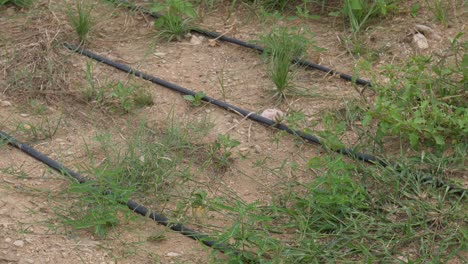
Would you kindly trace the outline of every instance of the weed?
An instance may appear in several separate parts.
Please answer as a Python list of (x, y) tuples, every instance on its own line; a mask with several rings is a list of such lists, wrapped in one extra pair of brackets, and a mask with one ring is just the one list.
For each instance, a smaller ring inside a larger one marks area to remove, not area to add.
[(45, 114), (47, 110), (47, 106), (43, 103), (35, 99), (31, 99), (29, 102), (30, 105), (32, 109), (36, 115), (41, 115)]
[[(389, 135), (395, 135), (410, 143), (413, 148), (417, 148), (424, 142), (440, 149), (447, 145), (456, 144), (464, 141), (468, 125), (466, 117), (468, 113), (463, 87), (466, 83), (466, 76), (463, 77), (463, 63), (461, 58), (465, 48), (465, 44), (459, 43), (456, 37), (447, 57), (436, 58), (425, 56), (416, 56), (403, 68), (388, 66), (384, 74), (389, 77), (390, 83), (376, 87), (378, 93), (373, 107), (368, 112), (362, 125), (368, 125), (372, 119), (379, 120), (376, 136), (377, 140)], [(448, 64), (449, 60), (459, 61), (454, 64)]]
[(93, 63), (87, 63), (86, 68), (86, 79), (88, 84), (83, 91), (83, 96), (85, 101), (93, 103), (98, 106), (110, 109), (113, 112), (119, 112), (125, 114), (130, 112), (136, 108), (140, 108), (154, 104), (151, 94), (141, 87), (125, 84), (120, 81), (116, 82), (111, 82), (106, 85), (101, 85), (96, 82), (94, 78), (93, 67)]
[(88, 61), (86, 64), (86, 80), (88, 84), (85, 89), (84, 88), (83, 94), (85, 101), (90, 102), (94, 102), (101, 103), (104, 99), (104, 90), (100, 88), (94, 79), (94, 68), (93, 63), (92, 63)]
[(120, 175), (122, 172), (121, 167), (116, 169), (105, 168), (105, 170), (95, 171), (97, 179), (88, 181), (84, 183), (73, 183), (67, 191), (74, 197), (76, 202), (62, 217), (64, 224), (69, 225), (76, 229), (87, 229), (92, 228), (95, 235), (104, 238), (107, 236), (109, 229), (114, 227), (119, 223), (122, 216), (129, 218), (135, 215), (127, 208), (126, 203), (135, 190), (130, 186), (122, 187), (122, 183), (117, 180), (118, 178), (122, 179)]
[(232, 149), (240, 145), (240, 142), (236, 140), (231, 138), (229, 134), (225, 135), (219, 134), (217, 139), (210, 147), (210, 155), (212, 160), (218, 165), (222, 168), (227, 168), (231, 163)]
[(26, 8), (30, 6), (34, 3), (34, 0), (0, 0), (0, 6), (8, 4), (12, 4), (21, 8)]
[(429, 9), (433, 14), (435, 16), (436, 20), (440, 22), (444, 25), (447, 25), (449, 17), (450, 17), (450, 7), (451, 1), (437, 0), (425, 0), (426, 4)]
[[(232, 206), (221, 199), (213, 201), (213, 206), (219, 210), (224, 210), (228, 213), (236, 216), (231, 226), (226, 229), (222, 233), (218, 235), (218, 241), (221, 243), (225, 243), (231, 240), (234, 240), (234, 248), (241, 250), (241, 254), (235, 254), (233, 252), (228, 251), (224, 253), (230, 258), (230, 263), (246, 263), (257, 262), (258, 258), (262, 258), (265, 253), (270, 254), (280, 248), (279, 241), (271, 236), (267, 230), (263, 230), (258, 226), (267, 226), (273, 221), (273, 217), (263, 214), (258, 202), (247, 204), (237, 200)], [(250, 251), (255, 247), (255, 252)]]
[(39, 140), (50, 139), (55, 135), (59, 128), (62, 122), (63, 118), (61, 115), (56, 121), (51, 119), (47, 116), (41, 118), (40, 123), (36, 124), (29, 122), (22, 122), (17, 126), (16, 130), (20, 131), (20, 132), (24, 133), (30, 137), (35, 140)]
[(368, 22), (371, 18), (376, 17), (383, 17), (397, 8), (397, 7), (393, 2), (393, 0), (345, 0), (343, 5), (342, 12), (348, 20), (350, 24), (351, 31), (354, 33), (358, 33)]
[(281, 27), (273, 30), (268, 34), (261, 36), (260, 42), (265, 46), (264, 56), (269, 60), (269, 75), (276, 87), (274, 96), (280, 100), (284, 99), (289, 92), (294, 91), (294, 85), (293, 85), (295, 66), (290, 63), (303, 56), (308, 46), (312, 41), (298, 30), (290, 29), (285, 27)]
[(417, 17), (418, 14), (420, 10), (421, 6), (419, 3), (416, 3), (412, 5), (410, 11), (410, 13), (412, 17)]
[(165, 11), (164, 15), (156, 20), (154, 24), (157, 29), (160, 30), (159, 36), (160, 36), (168, 41), (177, 40), (181, 40), (182, 37), (192, 29), (190, 25), (196, 17), (196, 13), (191, 3), (181, 0), (166, 0), (164, 4), (154, 3), (151, 9), (154, 12), (158, 12)]
[(108, 138), (104, 137), (98, 138), (101, 143), (101, 147), (106, 156), (106, 162), (99, 167), (106, 169), (108, 166), (114, 168), (120, 168), (121, 177), (123, 178), (121, 182), (128, 186), (133, 187), (140, 191), (159, 190), (174, 180), (183, 173), (183, 169), (180, 173), (176, 168), (178, 162), (177, 157), (173, 155), (167, 146), (153, 140), (154, 135), (146, 128), (143, 122), (132, 137), (125, 142), (124, 147), (118, 147)]
[(342, 142), (341, 137), (346, 131), (346, 123), (335, 118), (333, 114), (327, 113), (322, 117), (322, 122), (325, 128), (325, 131), (320, 131), (316, 134), (321, 137), (321, 141), (324, 146), (332, 150), (337, 150), (345, 147), (345, 144)]
[(203, 93), (205, 92), (198, 92), (194, 94), (196, 95), (185, 95), (183, 98), (189, 102), (190, 102), (192, 106), (197, 107), (202, 105), (203, 101), (202, 99), (207, 95)]
[[(117, 104), (117, 110), (123, 113), (128, 113), (134, 109), (138, 107), (139, 108), (154, 104), (151, 95), (142, 88), (128, 85), (125, 85), (120, 81), (114, 84), (110, 84), (111, 88), (109, 95), (110, 99), (108, 104), (112, 104), (112, 101), (117, 101), (116, 106)], [(114, 111), (115, 111), (115, 108), (110, 108)]]
[(68, 17), (71, 24), (75, 31), (78, 35), (80, 41), (80, 45), (84, 44), (87, 39), (93, 23), (91, 14), (93, 7), (91, 6), (86, 6), (84, 2), (77, 0), (75, 5), (75, 9), (70, 8), (68, 11)]
[(164, 232), (159, 232), (157, 233), (156, 233), (152, 235), (147, 238), (147, 241), (154, 242), (160, 242), (166, 240), (166, 236), (165, 236)]

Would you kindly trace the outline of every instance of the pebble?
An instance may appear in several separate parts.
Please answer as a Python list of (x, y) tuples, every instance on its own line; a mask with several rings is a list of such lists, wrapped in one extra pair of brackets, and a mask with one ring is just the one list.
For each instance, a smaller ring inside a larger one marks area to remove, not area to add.
[(11, 238), (7, 238), (6, 237), (5, 242), (9, 243), (13, 240)]
[(24, 241), (22, 240), (16, 240), (13, 244), (18, 247), (23, 247), (24, 245)]
[(423, 34), (419, 33), (415, 33), (413, 37), (413, 42), (412, 42), (416, 49), (423, 50), (429, 48), (429, 46), (428, 42), (426, 38)]
[(281, 110), (275, 109), (265, 109), (261, 114), (261, 116), (269, 119), (274, 121), (279, 120), (284, 116), (284, 114)]
[(168, 252), (166, 255), (166, 256), (171, 257), (177, 257), (182, 255), (180, 253), (172, 252)]
[(11, 102), (7, 101), (0, 101), (0, 106), (5, 107), (7, 107), (12, 106)]
[(418, 32), (422, 34), (428, 38), (431, 39), (440, 40), (441, 38), (441, 36), (435, 33), (433, 29), (427, 26), (419, 24), (415, 25), (414, 29)]
[(194, 35), (192, 35), (190, 41), (191, 44), (194, 45), (198, 45), (202, 44), (202, 40), (201, 37), (198, 37)]
[(256, 153), (261, 153), (261, 149), (262, 150), (260, 146), (259, 145), (255, 145), (254, 148)]

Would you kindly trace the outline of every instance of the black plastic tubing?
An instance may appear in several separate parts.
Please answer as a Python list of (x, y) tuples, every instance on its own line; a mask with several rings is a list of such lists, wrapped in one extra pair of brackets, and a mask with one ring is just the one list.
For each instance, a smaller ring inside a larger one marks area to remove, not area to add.
[[(69, 49), (83, 55), (113, 67), (127, 73), (129, 73), (141, 78), (162, 86), (185, 95), (190, 95), (195, 96), (196, 92), (190, 90), (173, 83), (164, 80), (150, 75), (130, 67), (130, 66), (117, 62), (96, 54), (92, 52), (64, 42), (64, 46)], [(255, 113), (216, 99), (205, 95), (202, 100), (210, 103), (224, 109), (232, 111), (257, 122), (285, 131), (291, 134), (296, 135), (312, 143), (322, 145), (321, 141), (318, 137), (298, 130), (294, 130), (285, 125), (259, 115)], [(381, 159), (380, 159), (373, 155), (356, 152), (353, 149), (346, 148), (335, 150), (339, 153), (344, 154), (363, 161), (371, 163), (377, 163), (383, 166), (387, 166), (389, 164)]]
[[(335, 75), (345, 80), (354, 82), (357, 84), (371, 87), (372, 85), (370, 81), (364, 80), (359, 78), (355, 78), (351, 75), (339, 72), (324, 66), (317, 64), (313, 63), (309, 61), (297, 58), (291, 62), (307, 68), (321, 71), (331, 75)], [(223, 35), (216, 32), (212, 32), (204, 29), (195, 28), (190, 31), (210, 37), (234, 44), (251, 49), (255, 50), (261, 53), (264, 52), (264, 48), (254, 44), (248, 43), (244, 41)], [(126, 1), (120, 0), (108, 0), (114, 3), (122, 5), (133, 10), (135, 10), (152, 17), (157, 19), (163, 16), (163, 15), (156, 13), (150, 11), (142, 7), (134, 5)]]
[[(96, 54), (89, 51), (67, 43), (63, 43), (65, 47), (80, 54), (113, 67), (127, 73), (129, 73), (141, 78), (162, 86), (185, 95), (190, 95), (195, 96), (196, 92), (180, 86), (142, 72), (122, 63), (115, 62), (102, 56)], [(250, 119), (268, 126), (273, 127), (291, 134), (296, 135), (309, 142), (322, 145), (321, 141), (317, 136), (305, 133), (298, 130), (294, 130), (283, 124), (271, 120), (249, 111), (225, 102), (223, 102), (208, 96), (205, 96), (201, 99), (219, 107), (239, 114)], [(390, 163), (382, 159), (370, 154), (362, 153), (357, 152), (349, 148), (343, 148), (334, 151), (368, 163), (380, 165), (384, 167), (390, 166)], [(446, 187), (452, 192), (459, 195), (463, 195), (467, 191), (464, 189), (450, 185), (440, 180), (434, 180), (432, 176), (423, 178), (421, 182), (433, 182), (438, 187)]]
[[(206, 245), (222, 252), (229, 252), (237, 255), (241, 253), (226, 245), (218, 243), (207, 235), (186, 227), (181, 224), (169, 222), (171, 221), (164, 216), (158, 213), (149, 210), (145, 207), (130, 199), (125, 203), (128, 207), (130, 209), (136, 213), (149, 218), (160, 224), (168, 227), (172, 230), (180, 233), (188, 237), (201, 242)], [(80, 183), (84, 183), (88, 180), (81, 175), (66, 167), (60, 163), (50, 158), (26, 144), (20, 142), (11, 136), (0, 130), (0, 141), (6, 141), (8, 144), (17, 148), (23, 152), (48, 166), (61, 174), (72, 178)]]

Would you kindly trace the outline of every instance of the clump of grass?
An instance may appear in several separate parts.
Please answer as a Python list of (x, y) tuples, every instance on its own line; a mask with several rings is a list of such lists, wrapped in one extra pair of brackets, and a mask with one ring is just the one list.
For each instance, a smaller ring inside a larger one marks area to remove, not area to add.
[(349, 21), (351, 30), (353, 33), (357, 33), (368, 23), (371, 18), (380, 17), (384, 17), (397, 8), (397, 7), (393, 0), (345, 0), (343, 3), (342, 12), (345, 17)]
[(74, 8), (70, 8), (68, 11), (68, 17), (71, 24), (78, 36), (80, 41), (80, 45), (85, 43), (92, 28), (93, 22), (91, 14), (92, 10), (92, 6), (88, 6), (82, 1), (77, 1)]
[(288, 93), (293, 92), (295, 87), (293, 83), (295, 74), (296, 67), (294, 63), (295, 60), (301, 58), (305, 53), (307, 48), (310, 44), (311, 40), (297, 30), (284, 27), (274, 28), (268, 35), (261, 36), (260, 42), (265, 46), (264, 57), (269, 61), (269, 68), (268, 73), (275, 86), (274, 96), (280, 100), (284, 99)]
[(30, 6), (34, 3), (35, 0), (0, 0), (0, 6), (8, 4), (12, 4), (18, 7), (22, 8), (26, 8)]
[(151, 9), (151, 11), (155, 12), (159, 12), (164, 11), (163, 16), (157, 19), (154, 24), (159, 31), (160, 29), (159, 36), (168, 41), (177, 40), (181, 40), (184, 35), (190, 31), (192, 27), (191, 24), (196, 17), (196, 13), (191, 3), (186, 1), (180, 0), (166, 0), (164, 4), (159, 3), (155, 3)]
[(375, 102), (364, 118), (363, 125), (368, 125), (373, 120), (379, 121), (375, 138), (379, 141), (388, 136), (399, 136), (403, 141), (408, 142), (414, 149), (423, 145), (436, 147), (438, 149), (444, 149), (449, 146), (465, 141), (468, 127), (467, 115), (468, 115), (466, 91), (466, 66), (467, 62), (465, 54), (466, 44), (458, 42), (461, 34), (453, 40), (452, 46), (445, 56), (439, 57), (417, 56), (413, 58), (403, 67), (387, 66), (384, 74), (389, 77), (389, 83), (376, 86), (377, 96)]
[(94, 78), (93, 68), (93, 64), (88, 62), (86, 68), (86, 79), (88, 84), (82, 93), (85, 100), (86, 101), (113, 112), (118, 112), (124, 114), (128, 113), (137, 108), (148, 106), (153, 104), (153, 100), (151, 94), (141, 87), (124, 83), (120, 81), (116, 82), (110, 82), (106, 85), (101, 85), (96, 82)]
[(110, 102), (106, 103), (111, 105), (111, 110), (114, 111), (119, 111), (123, 113), (127, 113), (131, 112), (134, 108), (141, 108), (145, 106), (152, 105), (153, 101), (151, 95), (147, 91), (142, 88), (125, 84), (119, 81), (119, 82), (110, 84), (111, 88), (111, 92), (109, 94), (109, 101)]
[(425, 2), (429, 9), (433, 14), (437, 21), (441, 22), (443, 25), (447, 25), (450, 15), (450, 7), (451, 1), (437, 0), (426, 0)]
[(117, 226), (123, 218), (128, 219), (135, 217), (132, 211), (128, 210), (126, 203), (136, 189), (128, 186), (122, 186), (118, 179), (122, 168), (120, 167), (116, 169), (107, 168), (104, 170), (94, 172), (99, 173), (94, 175), (98, 178), (82, 183), (73, 182), (68, 190), (69, 194), (74, 198), (75, 203), (69, 208), (63, 212), (59, 212), (60, 217), (65, 225), (70, 226), (75, 229), (91, 229), (93, 233), (101, 238), (105, 238), (108, 234), (109, 230)]
[(46, 115), (47, 116), (43, 116), (39, 122), (22, 122), (18, 124), (16, 130), (21, 132), (25, 134), (33, 140), (37, 140), (52, 139), (55, 135), (61, 126), (63, 119), (62, 115), (58, 119), (53, 119)]
[(232, 149), (240, 145), (240, 142), (236, 140), (231, 138), (229, 134), (225, 135), (219, 134), (217, 139), (210, 147), (210, 157), (213, 162), (220, 168), (225, 169), (232, 163)]

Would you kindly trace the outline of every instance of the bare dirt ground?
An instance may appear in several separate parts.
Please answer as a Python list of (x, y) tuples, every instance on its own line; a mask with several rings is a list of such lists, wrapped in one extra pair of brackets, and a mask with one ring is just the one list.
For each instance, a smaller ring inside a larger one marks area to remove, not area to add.
[[(83, 100), (81, 92), (86, 85), (86, 65), (90, 60), (61, 47), (62, 42), (76, 43), (76, 38), (66, 18), (67, 2), (52, 1), (38, 1), (32, 8), (23, 10), (10, 6), (0, 7), (0, 128), (71, 168), (80, 170), (80, 165), (89, 161), (84, 143), (99, 156), (99, 147), (93, 140), (100, 131), (109, 130), (124, 137), (130, 129), (128, 121), (135, 122), (144, 118), (153, 128), (162, 127), (172, 111), (179, 120), (200, 120), (207, 117), (214, 125), (202, 143), (213, 142), (219, 133), (228, 133), (242, 144), (236, 148), (233, 167), (221, 174), (214, 173), (198, 180), (211, 186), (210, 195), (215, 195), (221, 185), (230, 189), (247, 202), (259, 201), (267, 203), (274, 192), (276, 177), (269, 171), (253, 166), (254, 161), (265, 159), (272, 168), (285, 161), (297, 163), (300, 168), (312, 157), (321, 153), (319, 146), (298, 143), (291, 137), (282, 137), (278, 144), (274, 140), (278, 135), (275, 131), (213, 106), (191, 107), (180, 95), (163, 88), (135, 78), (104, 65), (94, 65), (95, 78), (104, 82), (111, 80), (128, 81), (144, 88), (151, 93), (154, 104), (125, 115), (110, 113)], [(131, 221), (114, 229), (106, 239), (101, 239), (86, 231), (72, 231), (61, 224), (56, 211), (69, 205), (66, 191), (70, 181), (16, 149), (2, 144), (0, 148), (0, 263), (208, 263), (211, 249), (142, 217), (137, 221)], [(87, 49), (166, 80), (208, 95), (256, 112), (275, 107), (268, 91), (273, 87), (266, 74), (266, 66), (256, 52), (219, 41), (217, 46), (211, 46), (206, 38), (201, 38), (201, 43), (194, 44), (189, 37), (179, 42), (156, 42), (152, 18), (99, 2), (93, 12), (97, 22), (89, 38)], [(451, 37), (466, 30), (464, 22), (456, 20), (447, 28), (432, 22), (428, 13), (414, 18), (402, 12), (374, 26), (364, 33), (368, 45), (379, 52), (374, 68), (387, 63), (401, 64), (407, 56), (419, 52), (437, 52), (447, 46)], [(297, 79), (297, 84), (311, 93), (310, 97), (290, 98), (276, 107), (285, 112), (301, 109), (311, 124), (320, 120), (322, 112), (341, 109), (347, 100), (357, 99), (359, 95), (351, 84), (335, 77), (326, 76), (321, 72), (301, 70)], [(327, 49), (323, 52), (309, 52), (311, 60), (344, 72), (352, 73), (359, 60), (352, 57), (340, 39), (344, 34), (342, 25), (337, 19), (324, 16), (320, 20), (290, 21), (291, 25), (308, 27), (314, 33), (316, 44)], [(254, 16), (244, 9), (238, 10), (227, 21), (227, 8), (221, 7), (215, 11), (206, 12), (201, 24), (210, 29), (245, 40), (254, 40), (263, 29)], [(429, 39), (429, 50), (417, 51), (406, 40), (415, 24), (428, 24), (440, 38)], [(55, 134), (49, 139), (35, 139), (25, 130), (17, 129), (22, 124), (40, 124), (46, 115), (53, 122), (61, 121)], [(150, 241), (150, 237), (160, 233), (166, 234), (163, 241)], [(304, 171), (298, 177), (308, 180), (313, 176)], [(222, 225), (223, 219), (210, 221)], [(47, 80), (47, 74), (51, 74), (52, 80)], [(363, 77), (372, 78), (367, 72)], [(364, 96), (373, 97), (367, 91)]]

